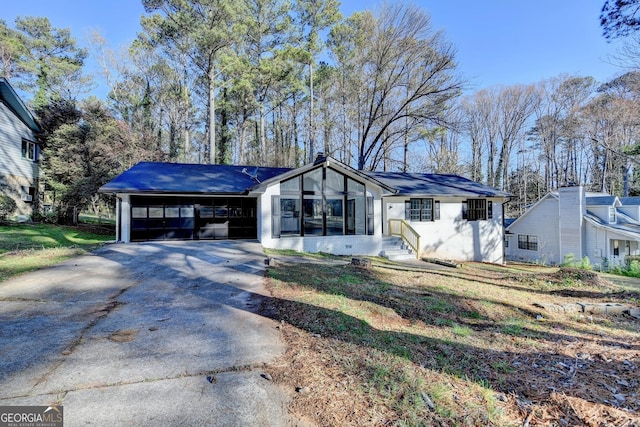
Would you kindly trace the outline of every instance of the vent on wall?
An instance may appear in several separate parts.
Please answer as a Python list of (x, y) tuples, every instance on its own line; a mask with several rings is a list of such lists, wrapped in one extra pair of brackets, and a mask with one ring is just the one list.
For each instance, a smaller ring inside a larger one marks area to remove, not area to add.
[(22, 201), (29, 202), (33, 202), (33, 201), (35, 194), (35, 187), (22, 187), (21, 198)]

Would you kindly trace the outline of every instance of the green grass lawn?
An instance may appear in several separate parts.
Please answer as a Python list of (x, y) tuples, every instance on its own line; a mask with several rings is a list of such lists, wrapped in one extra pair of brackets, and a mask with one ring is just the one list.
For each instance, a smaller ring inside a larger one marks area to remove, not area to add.
[(18, 224), (14, 225), (0, 226), (0, 282), (16, 275), (56, 264), (64, 260), (87, 252), (107, 241), (113, 240), (113, 235), (97, 234), (88, 228), (80, 227), (72, 227), (44, 224)]

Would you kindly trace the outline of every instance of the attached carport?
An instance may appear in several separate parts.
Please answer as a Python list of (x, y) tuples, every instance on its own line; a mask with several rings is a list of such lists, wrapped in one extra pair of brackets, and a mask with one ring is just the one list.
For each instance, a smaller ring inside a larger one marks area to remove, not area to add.
[(117, 199), (117, 241), (192, 240), (256, 239), (258, 231), (258, 210), (257, 196), (251, 194), (251, 190), (262, 182), (290, 170), (283, 168), (261, 168), (245, 166), (188, 164), (141, 162), (100, 188), (100, 192), (114, 195)]

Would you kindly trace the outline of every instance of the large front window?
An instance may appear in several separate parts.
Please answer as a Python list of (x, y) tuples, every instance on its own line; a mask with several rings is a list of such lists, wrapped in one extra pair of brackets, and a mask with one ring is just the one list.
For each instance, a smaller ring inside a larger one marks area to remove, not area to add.
[(372, 198), (368, 198), (365, 185), (329, 168), (319, 167), (303, 174), (287, 180), (280, 183), (280, 196), (274, 196), (272, 208), (273, 212), (272, 228), (274, 237), (287, 236), (319, 236), (373, 234), (372, 212), (373, 208)]

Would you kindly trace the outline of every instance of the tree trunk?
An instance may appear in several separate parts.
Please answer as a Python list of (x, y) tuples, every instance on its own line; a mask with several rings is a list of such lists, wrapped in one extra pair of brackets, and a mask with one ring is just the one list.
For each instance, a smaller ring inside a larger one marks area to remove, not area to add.
[(310, 86), (310, 108), (309, 119), (310, 127), (309, 148), (307, 153), (308, 155), (308, 163), (313, 163), (314, 159), (314, 140), (315, 134), (314, 111), (314, 98), (313, 75), (313, 66), (311, 62), (309, 65), (309, 70), (310, 78), (309, 76)]
[(208, 116), (209, 138), (209, 164), (216, 164), (216, 137), (215, 114), (215, 76), (214, 67), (211, 65), (208, 75)]
[(262, 164), (266, 164), (267, 157), (267, 153), (265, 129), (265, 114), (264, 103), (262, 103), (260, 108), (259, 129), (259, 144), (260, 150), (259, 159)]

